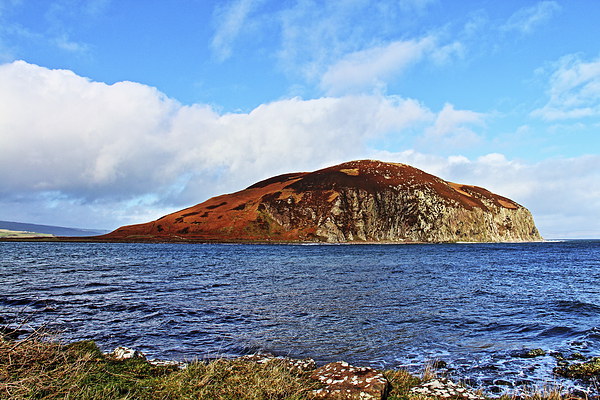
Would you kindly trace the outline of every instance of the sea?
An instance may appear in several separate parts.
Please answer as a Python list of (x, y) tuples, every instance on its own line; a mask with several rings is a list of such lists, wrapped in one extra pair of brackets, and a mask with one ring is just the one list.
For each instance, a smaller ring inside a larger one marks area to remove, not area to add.
[[(492, 395), (532, 389), (558, 388), (598, 395), (597, 383), (568, 380), (553, 374), (559, 355), (568, 358), (600, 356), (600, 240), (571, 240), (534, 243), (370, 245), (214, 244), (0, 242), (0, 324), (25, 330), (42, 328), (55, 333), (64, 342), (92, 339), (106, 352), (120, 345), (140, 350), (150, 358), (183, 361), (203, 360), (264, 352), (280, 356), (315, 359), (318, 365), (340, 360), (356, 365), (386, 369), (405, 368), (417, 374), (433, 365), (441, 373)], [(533, 349), (541, 349), (545, 355), (529, 358), (523, 357)]]

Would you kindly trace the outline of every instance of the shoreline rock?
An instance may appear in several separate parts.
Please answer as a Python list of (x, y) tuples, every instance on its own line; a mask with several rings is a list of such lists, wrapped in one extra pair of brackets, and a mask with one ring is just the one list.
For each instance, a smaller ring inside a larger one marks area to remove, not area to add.
[[(368, 367), (355, 367), (344, 361), (340, 361), (329, 363), (318, 368), (314, 360), (310, 358), (304, 359), (297, 359), (272, 355), (267, 353), (258, 353), (234, 358), (235, 361), (250, 362), (266, 365), (274, 363), (283, 367), (293, 373), (307, 376), (311, 379), (320, 383), (323, 386), (311, 392), (312, 398), (327, 400), (386, 400), (391, 386), (383, 371)], [(412, 393), (429, 396), (467, 400), (484, 400), (484, 397), (477, 394), (472, 390), (454, 383), (448, 379), (436, 378), (425, 382), (411, 389)], [(103, 354), (117, 361), (122, 361), (134, 359), (141, 360), (156, 366), (176, 366), (184, 370), (189, 364), (176, 361), (149, 359), (140, 351), (122, 346), (118, 346), (113, 351)]]
[(342, 361), (327, 364), (315, 370), (309, 377), (314, 379), (325, 385), (324, 387), (313, 391), (313, 395), (318, 399), (385, 400), (390, 387), (389, 381), (385, 377), (383, 373), (372, 368), (364, 367), (354, 367)]

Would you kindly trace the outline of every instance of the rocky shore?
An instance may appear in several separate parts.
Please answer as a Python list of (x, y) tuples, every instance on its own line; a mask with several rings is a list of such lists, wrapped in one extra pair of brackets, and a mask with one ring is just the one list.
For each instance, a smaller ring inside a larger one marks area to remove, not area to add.
[[(266, 365), (273, 364), (284, 368), (295, 374), (303, 374), (318, 383), (320, 387), (313, 389), (310, 393), (310, 398), (336, 400), (338, 399), (386, 400), (391, 390), (391, 384), (384, 371), (380, 371), (369, 367), (355, 367), (343, 361), (329, 363), (317, 369), (314, 359), (296, 359), (285, 357), (279, 357), (269, 354), (255, 354), (239, 357), (234, 361), (248, 362)], [(430, 377), (409, 389), (410, 394), (442, 398), (446, 398), (470, 400), (485, 400), (484, 396), (464, 386), (455, 383), (445, 378)], [(163, 360), (147, 359), (141, 352), (123, 347), (118, 347), (113, 352), (106, 355), (116, 360), (139, 359), (144, 360), (153, 365), (174, 365), (182, 369), (187, 368), (189, 364)]]
[[(202, 399), (325, 399), (420, 400), (427, 398), (469, 400), (483, 400), (500, 395), (469, 387), (463, 382), (455, 382), (435, 370), (445, 363), (440, 362), (425, 369), (421, 376), (416, 376), (405, 370), (380, 370), (368, 367), (355, 366), (343, 361), (332, 362), (318, 367), (313, 359), (297, 359), (266, 354), (253, 354), (235, 358), (185, 362), (151, 359), (139, 351), (121, 346), (108, 353), (102, 353), (93, 341), (77, 342), (65, 345), (36, 332), (30, 333), (0, 330), (0, 398), (18, 399), (83, 398), (105, 399), (120, 398), (169, 399), (197, 398)], [(548, 354), (543, 349), (526, 349), (513, 353), (514, 358), (535, 358), (550, 355), (557, 360), (556, 375), (587, 383), (590, 388), (597, 387), (600, 379), (600, 357), (585, 357), (580, 354), (563, 355), (558, 353)], [(564, 388), (532, 389), (509, 393), (512, 399), (526, 400), (599, 399), (597, 391), (590, 393)]]
[[(331, 362), (318, 368), (313, 359), (297, 359), (260, 353), (238, 357), (234, 361), (257, 363), (263, 365), (275, 365), (285, 368), (292, 373), (304, 375), (320, 384), (318, 388), (312, 390), (310, 398), (321, 399), (363, 399), (384, 400), (388, 399), (392, 386), (386, 375), (390, 375), (390, 371), (383, 371), (368, 367), (359, 367), (353, 366), (344, 361)], [(432, 371), (426, 371), (421, 379), (415, 378), (407, 393), (411, 395), (446, 399), (485, 400), (487, 395), (481, 390), (476, 390), (463, 383), (457, 383)], [(550, 354), (557, 360), (557, 366), (553, 371), (559, 376), (580, 380), (597, 385), (600, 378), (600, 357), (587, 358), (577, 353), (567, 356), (557, 353)], [(181, 362), (149, 359), (141, 352), (123, 347), (119, 347), (106, 355), (116, 360), (138, 359), (157, 366), (176, 366), (181, 369), (187, 368), (189, 364)], [(598, 395), (561, 387), (560, 394), (570, 398), (599, 399)], [(533, 358), (548, 355), (543, 349), (526, 349), (521, 351), (514, 352), (513, 356), (520, 358)], [(440, 362), (433, 364), (433, 369), (446, 363)], [(520, 395), (516, 398), (526, 398), (527, 396)]]

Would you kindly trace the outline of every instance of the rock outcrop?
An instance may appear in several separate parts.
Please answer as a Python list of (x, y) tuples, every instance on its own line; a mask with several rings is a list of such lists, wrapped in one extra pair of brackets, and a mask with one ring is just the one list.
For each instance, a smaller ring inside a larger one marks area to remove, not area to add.
[(322, 383), (325, 387), (313, 391), (313, 397), (317, 399), (336, 400), (340, 400), (344, 399), (351, 400), (382, 400), (386, 398), (389, 387), (389, 383), (383, 373), (374, 369), (365, 367), (354, 367), (345, 362), (335, 362), (326, 365), (316, 370), (311, 374), (311, 378), (317, 380)]
[(290, 173), (264, 180), (236, 193), (214, 197), (202, 203), (144, 224), (126, 226), (100, 237), (107, 240), (156, 241), (306, 241), (329, 242), (442, 242), (475, 241), (480, 242), (535, 241), (542, 239), (528, 210), (510, 199), (500, 196), (480, 187), (448, 182), (411, 166), (370, 160), (350, 162), (308, 173)]

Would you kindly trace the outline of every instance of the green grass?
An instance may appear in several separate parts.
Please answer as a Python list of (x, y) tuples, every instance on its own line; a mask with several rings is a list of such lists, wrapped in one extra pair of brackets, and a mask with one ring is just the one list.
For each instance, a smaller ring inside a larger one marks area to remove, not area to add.
[(15, 231), (4, 229), (0, 229), (0, 238), (19, 238), (42, 237), (54, 237), (53, 235), (40, 233), (21, 231)]

